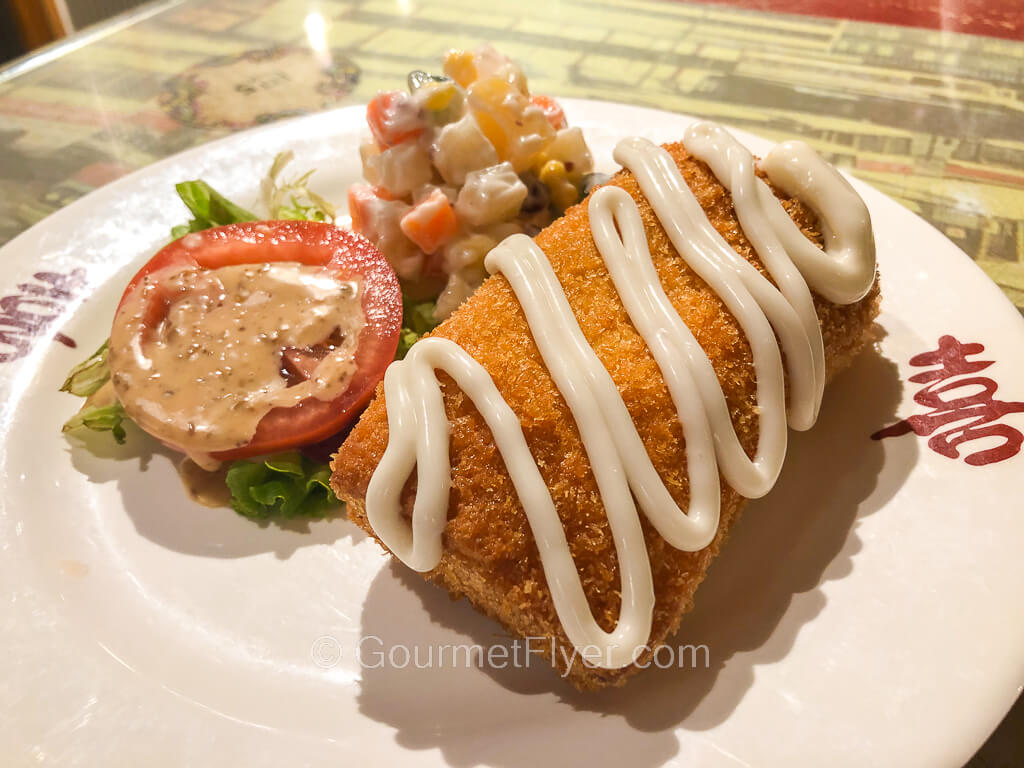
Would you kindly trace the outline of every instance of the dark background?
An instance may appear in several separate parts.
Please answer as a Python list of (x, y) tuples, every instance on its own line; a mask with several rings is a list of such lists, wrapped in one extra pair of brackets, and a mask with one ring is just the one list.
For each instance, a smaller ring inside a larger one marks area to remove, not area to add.
[(13, 16), (8, 3), (5, 1), (0, 3), (0, 64), (21, 55), (25, 52), (17, 34)]

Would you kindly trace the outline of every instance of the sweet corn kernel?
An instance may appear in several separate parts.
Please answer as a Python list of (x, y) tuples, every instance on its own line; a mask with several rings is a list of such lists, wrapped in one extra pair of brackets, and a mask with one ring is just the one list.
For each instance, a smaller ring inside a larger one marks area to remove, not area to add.
[(564, 210), (573, 205), (579, 200), (577, 187), (567, 180), (564, 180), (549, 187), (551, 191), (552, 201), (559, 210)]
[(542, 150), (535, 155), (532, 159), (530, 168), (533, 172), (535, 174), (539, 176), (541, 170), (551, 158), (550, 157), (546, 150)]
[(452, 49), (445, 54), (443, 61), (443, 72), (464, 88), (469, 86), (477, 77), (477, 70), (473, 60), (472, 52), (456, 49)]
[(447, 108), (455, 94), (455, 86), (450, 81), (429, 86), (430, 92), (423, 102), (426, 109), (433, 111), (440, 111)]
[(567, 171), (563, 162), (556, 160), (550, 160), (542, 166), (538, 175), (541, 182), (550, 187), (567, 180)]
[(540, 169), (538, 177), (550, 190), (552, 202), (558, 209), (563, 210), (574, 204), (578, 201), (578, 191), (576, 187), (568, 178), (568, 173), (564, 164), (557, 160), (548, 160)]

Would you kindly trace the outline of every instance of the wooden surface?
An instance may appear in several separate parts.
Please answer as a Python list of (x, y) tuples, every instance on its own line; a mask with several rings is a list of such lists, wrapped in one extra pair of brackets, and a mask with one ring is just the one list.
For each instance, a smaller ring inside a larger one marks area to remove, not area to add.
[(53, 0), (7, 0), (22, 43), (26, 50), (32, 50), (63, 37), (67, 32)]

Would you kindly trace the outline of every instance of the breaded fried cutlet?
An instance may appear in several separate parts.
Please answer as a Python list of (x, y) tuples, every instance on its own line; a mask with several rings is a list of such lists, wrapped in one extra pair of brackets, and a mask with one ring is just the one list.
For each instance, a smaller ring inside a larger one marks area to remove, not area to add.
[[(451, 430), (452, 486), (440, 564), (426, 576), (493, 617), (515, 635), (544, 639), (553, 666), (581, 690), (621, 684), (639, 668), (597, 669), (578, 660), (556, 614), (531, 530), (491, 433), (473, 404), (446, 375), (439, 374)], [(618, 621), (621, 599), (615, 548), (597, 485), (574, 419), (542, 361), (517, 298), (504, 276), (489, 277), (478, 291), (431, 334), (455, 341), (485, 368), (518, 418), (527, 442), (556, 506), (593, 615), (603, 630), (611, 631)], [(681, 510), (687, 509), (689, 492), (682, 428), (659, 367), (629, 319), (590, 233), (586, 200), (535, 237), (559, 279), (583, 333), (616, 384), (657, 471)], [(716, 371), (739, 437), (748, 455), (753, 455), (758, 436), (754, 365), (746, 337), (720, 299), (678, 255), (631, 173), (622, 170), (608, 183), (625, 189), (639, 206), (655, 267), (668, 297), (705, 352)], [(649, 648), (659, 647), (675, 632), (745, 500), (722, 480), (720, 524), (712, 544), (697, 552), (681, 551), (666, 543), (641, 514), (656, 596)], [(374, 536), (366, 516), (365, 491), (389, 440), (383, 386), (333, 460), (332, 485), (355, 523)], [(868, 340), (879, 301), (878, 281), (861, 301), (841, 307), (814, 296), (823, 336), (828, 377), (847, 366)], [(766, 273), (736, 219), (730, 196), (706, 167), (678, 143), (665, 146), (715, 228), (738, 253)], [(823, 243), (814, 215), (798, 201), (779, 195), (786, 210), (812, 242)], [(415, 478), (403, 491), (403, 511), (410, 517), (415, 493)]]

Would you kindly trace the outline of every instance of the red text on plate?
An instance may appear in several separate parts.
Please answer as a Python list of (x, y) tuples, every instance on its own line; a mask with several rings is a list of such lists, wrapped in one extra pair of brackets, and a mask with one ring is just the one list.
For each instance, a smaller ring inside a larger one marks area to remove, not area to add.
[(992, 365), (992, 360), (968, 360), (969, 356), (980, 354), (985, 349), (981, 343), (962, 343), (952, 336), (947, 335), (940, 337), (938, 349), (914, 356), (909, 361), (912, 366), (931, 369), (909, 377), (910, 382), (926, 385), (913, 397), (916, 403), (929, 409), (926, 413), (913, 415), (871, 435), (876, 440), (903, 435), (912, 432), (920, 436), (930, 436), (927, 445), (938, 454), (955, 459), (960, 457), (959, 445), (984, 438), (998, 438), (1001, 444), (974, 452), (963, 458), (967, 464), (978, 466), (1010, 459), (1020, 451), (1024, 437), (1018, 429), (998, 421), (1008, 414), (1024, 412), (1024, 402), (1001, 401), (994, 397), (998, 386), (991, 378), (974, 375)]
[[(24, 357), (28, 352), (34, 339), (49, 329), (64, 307), (85, 284), (85, 271), (79, 267), (67, 274), (45, 271), (32, 274), (35, 281), (17, 284), (19, 293), (0, 298), (0, 363), (8, 362)], [(54, 339), (73, 348), (76, 344), (62, 333), (56, 333)]]

